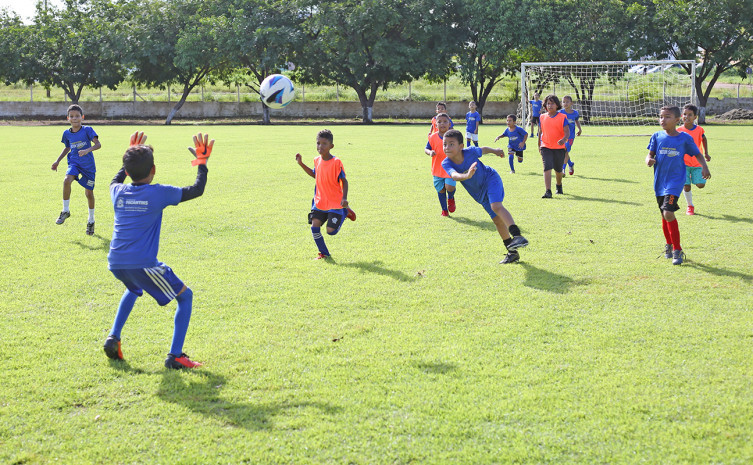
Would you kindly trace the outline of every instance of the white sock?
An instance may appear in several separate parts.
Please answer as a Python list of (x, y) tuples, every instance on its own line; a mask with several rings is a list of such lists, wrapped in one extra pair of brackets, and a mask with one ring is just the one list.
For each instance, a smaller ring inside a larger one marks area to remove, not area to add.
[(94, 223), (94, 209), (90, 209), (88, 210), (89, 214), (88, 221), (90, 223)]
[(63, 212), (69, 212), (69, 204), (70, 200), (63, 200)]
[(690, 191), (684, 191), (684, 195), (686, 199), (688, 206), (693, 206), (692, 197), (692, 192)]

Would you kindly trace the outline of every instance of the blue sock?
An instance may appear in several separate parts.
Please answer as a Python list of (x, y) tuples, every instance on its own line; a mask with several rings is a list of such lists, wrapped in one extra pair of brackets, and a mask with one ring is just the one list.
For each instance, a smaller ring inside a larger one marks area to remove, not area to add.
[(453, 199), (455, 194), (456, 190), (449, 191), (448, 189), (447, 193), (448, 199)]
[(192, 306), (193, 294), (190, 288), (186, 288), (186, 290), (176, 297), (177, 305), (174, 322), (174, 331), (170, 353), (177, 356), (181, 355), (183, 351), (183, 346), (189, 323), (192, 311)]
[(562, 167), (562, 171), (564, 171), (566, 169), (567, 165), (567, 163), (564, 163)]
[(514, 172), (514, 159), (515, 155), (514, 154), (510, 154), (509, 157), (509, 164), (512, 172), (513, 170)]
[(473, 141), (473, 143), (475, 147), (479, 147), (478, 141)]
[(122, 329), (130, 314), (138, 297), (138, 295), (126, 289), (121, 299), (116, 315), (110, 335), (120, 338)]
[(573, 159), (569, 159), (567, 163), (568, 166), (572, 167), (574, 164), (575, 163), (571, 160)]
[(467, 147), (470, 147), (471, 145), (471, 140), (469, 139), (467, 139)]
[(440, 193), (442, 192), (438, 193), (439, 202), (441, 206), (443, 211), (445, 211), (448, 209), (447, 204), (447, 198), (446, 193)]
[(312, 226), (311, 229), (314, 240), (318, 248), (319, 252), (325, 255), (330, 255), (325, 243), (325, 242), (321, 233), (321, 228)]

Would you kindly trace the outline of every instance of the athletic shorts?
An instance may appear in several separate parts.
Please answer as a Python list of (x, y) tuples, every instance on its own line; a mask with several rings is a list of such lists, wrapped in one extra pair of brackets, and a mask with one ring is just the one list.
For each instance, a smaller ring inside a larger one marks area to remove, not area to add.
[(570, 139), (568, 139), (565, 145), (566, 145), (566, 151), (569, 153), (574, 142), (574, 138)]
[(111, 271), (115, 277), (119, 280), (132, 292), (141, 297), (145, 291), (155, 299), (161, 307), (166, 305), (174, 299), (183, 288), (184, 284), (174, 273), (170, 267), (160, 261), (156, 266), (148, 268), (126, 269), (112, 269)]
[(532, 116), (531, 119), (531, 124), (535, 124), (538, 125), (539, 123), (539, 116)]
[(333, 233), (327, 233), (331, 235), (337, 234), (347, 216), (347, 209), (342, 209), (323, 211), (315, 208), (311, 210), (308, 219), (310, 225), (313, 219), (318, 219), (322, 224), (326, 223), (327, 227), (334, 229)]
[(524, 154), (524, 151), (517, 151), (512, 148), (508, 147), (508, 155), (511, 156), (516, 156), (519, 158), (523, 158)]
[(702, 167), (694, 167), (686, 166), (686, 178), (685, 185), (698, 184), (702, 185), (706, 183), (706, 180), (702, 176)]
[(680, 209), (677, 203), (678, 196), (672, 195), (667, 195), (663, 196), (656, 196), (657, 202), (661, 211), (665, 211), (674, 212)]
[(551, 149), (543, 146), (540, 148), (543, 165), (543, 169), (545, 172), (556, 168), (557, 166), (559, 171), (564, 163), (565, 163), (566, 149)]
[(492, 219), (498, 215), (491, 208), (491, 203), (503, 202), (504, 196), (504, 187), (500, 176), (496, 173), (488, 182), (486, 195), (481, 203), (479, 202), (485, 209)]
[(466, 139), (470, 139), (470, 140), (478, 142), (478, 133), (466, 132)]
[(94, 190), (95, 180), (95, 173), (86, 171), (82, 169), (78, 166), (74, 164), (69, 164), (66, 175), (70, 175), (74, 176), (79, 184), (86, 189), (90, 190)]
[(456, 187), (456, 181), (451, 178), (445, 178), (437, 176), (433, 176), (433, 181), (435, 189), (438, 193), (442, 191), (447, 186), (451, 186)]

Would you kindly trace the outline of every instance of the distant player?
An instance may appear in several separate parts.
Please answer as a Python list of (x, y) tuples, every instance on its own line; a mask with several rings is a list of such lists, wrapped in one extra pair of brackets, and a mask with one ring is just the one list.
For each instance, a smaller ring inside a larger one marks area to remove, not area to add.
[(477, 148), (478, 146), (478, 133), (479, 125), (481, 121), (481, 115), (476, 111), (477, 107), (475, 100), (474, 101), (469, 102), (469, 111), (466, 115), (466, 132), (467, 146), (470, 147), (472, 141)]
[(58, 166), (63, 157), (67, 155), (68, 167), (63, 185), (63, 208), (56, 222), (60, 226), (70, 215), (69, 205), (71, 192), (71, 184), (75, 180), (84, 188), (89, 207), (86, 234), (93, 235), (95, 222), (94, 214), (95, 202), (93, 191), (95, 183), (96, 167), (92, 152), (101, 148), (98, 136), (92, 127), (82, 125), (84, 114), (82, 109), (79, 105), (73, 104), (67, 109), (67, 119), (72, 127), (64, 132), (61, 141), (65, 146), (59, 157), (52, 165), (51, 170), (57, 171)]
[[(683, 125), (679, 126), (677, 131), (688, 133), (693, 139), (696, 145), (708, 163), (712, 159), (708, 153), (707, 143), (707, 139), (703, 128), (695, 124), (698, 112), (696, 106), (689, 104), (684, 106), (683, 113)], [(684, 193), (687, 203), (686, 215), (695, 215), (692, 197), (691, 184), (695, 184), (700, 189), (705, 187), (706, 181), (702, 176), (702, 169), (695, 157), (685, 154), (684, 159), (686, 166), (686, 178), (684, 188)]]
[[(113, 275), (125, 285), (126, 289), (121, 299), (112, 328), (104, 344), (105, 354), (112, 359), (123, 359), (121, 347), (121, 332), (137, 300), (145, 291), (153, 297), (161, 307), (176, 299), (177, 307), (174, 319), (174, 330), (170, 350), (165, 361), (165, 366), (170, 369), (197, 368), (201, 363), (193, 361), (182, 350), (192, 311), (193, 292), (175, 274), (171, 268), (157, 259), (163, 211), (166, 207), (197, 198), (203, 194), (207, 180), (207, 161), (212, 151), (214, 141), (201, 134), (193, 137), (195, 148), (188, 149), (195, 158), (191, 165), (198, 166), (194, 185), (182, 188), (166, 185), (152, 184), (156, 171), (152, 147), (144, 144), (146, 140), (144, 132), (131, 135), (130, 146), (123, 156), (123, 166), (109, 185), (114, 210), (114, 222), (113, 235), (108, 256), (109, 268)], [(127, 175), (132, 179), (131, 184), (124, 184)]]
[(538, 141), (544, 169), (545, 193), (541, 198), (552, 198), (551, 185), (551, 172), (555, 169), (557, 194), (563, 194), (562, 179), (563, 174), (559, 169), (565, 163), (566, 149), (565, 144), (570, 137), (570, 133), (567, 119), (564, 114), (560, 113), (561, 103), (556, 95), (548, 95), (543, 102), (547, 113), (540, 115), (540, 136)]
[[(567, 118), (570, 136), (566, 144), (566, 158), (565, 156), (566, 163), (563, 164), (562, 169), (563, 176), (565, 175), (566, 165), (569, 165), (569, 174), (574, 175), (574, 163), (571, 157), (571, 149), (574, 142), (574, 138), (581, 135), (581, 126), (579, 120), (580, 115), (578, 111), (572, 108), (573, 103), (572, 99), (569, 95), (563, 96), (562, 103), (563, 108), (561, 111)], [(575, 128), (577, 125), (577, 134)]]
[(329, 152), (334, 148), (332, 132), (326, 129), (318, 133), (316, 141), (317, 151), (320, 155), (314, 159), (314, 166), (313, 170), (303, 163), (301, 153), (296, 154), (295, 158), (297, 162), (306, 173), (315, 179), (315, 194), (312, 204), (312, 209), (308, 216), (312, 234), (319, 251), (317, 259), (327, 259), (331, 257), (321, 232), (321, 226), (326, 223), (327, 227), (326, 231), (328, 235), (337, 235), (345, 219), (356, 220), (356, 214), (348, 207), (349, 203), (347, 199), (348, 191), (348, 183), (341, 160)]
[(672, 265), (683, 264), (684, 256), (680, 242), (680, 236), (678, 224), (674, 212), (678, 210), (677, 200), (683, 188), (686, 177), (686, 167), (684, 159), (685, 154), (695, 157), (702, 166), (702, 179), (709, 179), (711, 176), (705, 161), (692, 137), (687, 134), (678, 132), (676, 128), (681, 116), (680, 109), (674, 106), (660, 108), (660, 124), (663, 130), (652, 135), (648, 147), (649, 152), (646, 158), (646, 162), (649, 167), (654, 166), (654, 188), (656, 197), (662, 217), (662, 227), (666, 241), (665, 250), (665, 258), (673, 258)]
[(516, 125), (517, 116), (513, 114), (509, 114), (507, 117), (507, 124), (508, 126), (502, 135), (498, 136), (495, 140), (495, 142), (504, 137), (508, 137), (508, 150), (509, 164), (511, 169), (511, 173), (515, 174), (514, 163), (514, 159), (516, 156), (520, 164), (523, 160), (524, 151), (526, 148), (526, 142), (528, 138), (528, 134), (524, 128)]
[(436, 116), (438, 131), (430, 135), (425, 150), (426, 154), (432, 157), (431, 166), (434, 186), (437, 192), (440, 205), (442, 209), (441, 216), (447, 216), (456, 210), (456, 206), (454, 197), (456, 190), (456, 182), (447, 173), (442, 166), (442, 163), (446, 157), (443, 148), (443, 139), (444, 135), (450, 128), (451, 122), (449, 116), (445, 113), (441, 113)]
[(540, 120), (540, 115), (542, 108), (543, 103), (540, 99), (538, 93), (534, 93), (534, 99), (529, 101), (531, 109), (530, 115), (531, 129), (531, 137), (536, 137), (536, 128), (539, 128)]
[[(429, 136), (438, 131), (436, 121), (438, 114), (447, 114), (446, 104), (443, 102), (437, 102), (435, 110), (437, 114), (432, 118), (431, 123), (430, 131), (428, 135)], [(453, 122), (450, 118), (450, 128), (454, 127), (453, 126)]]
[(505, 264), (517, 262), (520, 258), (518, 250), (528, 245), (528, 241), (523, 236), (508, 210), (503, 206), (504, 192), (502, 181), (496, 170), (483, 164), (479, 159), (484, 154), (493, 153), (501, 157), (505, 150), (486, 147), (477, 147), (463, 148), (463, 134), (456, 130), (450, 130), (445, 133), (443, 141), (443, 148), (447, 157), (442, 163), (443, 168), (455, 181), (460, 181), (474, 200), (481, 204), (492, 219), (507, 249), (508, 253), (500, 263)]

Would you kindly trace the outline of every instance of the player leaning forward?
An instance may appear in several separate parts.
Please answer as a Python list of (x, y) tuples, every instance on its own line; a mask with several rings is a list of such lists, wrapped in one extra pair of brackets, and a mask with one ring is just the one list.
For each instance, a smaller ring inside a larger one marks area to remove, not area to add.
[[(121, 331), (137, 299), (146, 291), (163, 307), (175, 299), (177, 303), (171, 348), (164, 365), (172, 369), (193, 368), (202, 364), (191, 360), (182, 350), (191, 315), (193, 293), (175, 274), (171, 268), (157, 259), (163, 209), (202, 196), (207, 180), (207, 160), (211, 154), (214, 141), (201, 134), (193, 137), (195, 148), (188, 149), (196, 158), (191, 164), (198, 166), (195, 184), (184, 188), (166, 185), (152, 184), (156, 171), (152, 147), (144, 144), (146, 137), (143, 133), (135, 133), (131, 138), (131, 145), (123, 155), (123, 166), (111, 182), (110, 189), (114, 210), (114, 222), (113, 235), (108, 256), (109, 268), (113, 275), (125, 285), (126, 289), (122, 297), (109, 335), (104, 344), (104, 350), (107, 356), (113, 359), (123, 359), (121, 348)], [(124, 183), (127, 175), (133, 180), (129, 185)]]

